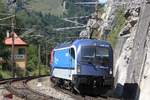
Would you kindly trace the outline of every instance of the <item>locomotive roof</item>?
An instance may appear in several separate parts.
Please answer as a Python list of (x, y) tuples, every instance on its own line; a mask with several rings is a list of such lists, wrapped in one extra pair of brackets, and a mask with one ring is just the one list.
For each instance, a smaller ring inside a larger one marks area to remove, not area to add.
[(101, 45), (110, 45), (110, 43), (106, 41), (102, 40), (90, 39), (77, 39), (77, 40), (70, 42), (65, 43), (61, 43), (61, 44), (55, 47), (55, 49), (62, 48), (69, 47), (73, 45), (78, 46), (82, 44), (83, 45), (87, 44), (91, 44), (94, 43), (92, 42), (97, 43)]

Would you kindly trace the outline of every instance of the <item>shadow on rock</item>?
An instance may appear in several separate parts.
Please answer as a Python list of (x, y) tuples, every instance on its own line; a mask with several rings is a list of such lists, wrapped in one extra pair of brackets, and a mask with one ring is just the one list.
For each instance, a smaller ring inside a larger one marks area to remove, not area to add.
[(114, 92), (114, 96), (117, 98), (122, 98), (122, 100), (138, 100), (140, 91), (140, 89), (137, 83), (125, 83), (124, 86), (118, 83), (116, 87)]

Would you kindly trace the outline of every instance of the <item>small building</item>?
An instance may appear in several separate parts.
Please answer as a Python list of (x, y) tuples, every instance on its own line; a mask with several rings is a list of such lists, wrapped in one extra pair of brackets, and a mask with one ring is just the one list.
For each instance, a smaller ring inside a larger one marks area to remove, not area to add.
[[(12, 34), (14, 34), (14, 49), (15, 63), (16, 67), (18, 67), (22, 69), (26, 69), (27, 63), (27, 48), (28, 44), (19, 37), (17, 35), (14, 31)], [(8, 37), (6, 38), (5, 39), (4, 43), (5, 41), (5, 45), (9, 46), (11, 51), (12, 47), (12, 37)]]

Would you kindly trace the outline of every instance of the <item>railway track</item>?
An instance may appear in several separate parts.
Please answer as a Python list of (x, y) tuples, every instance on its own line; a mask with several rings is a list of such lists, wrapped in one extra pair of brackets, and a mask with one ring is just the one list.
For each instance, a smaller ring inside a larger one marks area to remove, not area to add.
[(28, 86), (26, 83), (30, 80), (35, 79), (40, 77), (27, 77), (29, 78), (24, 78), (12, 79), (4, 81), (3, 80), (3, 84), (5, 84), (5, 88), (11, 93), (14, 95), (16, 95), (18, 97), (22, 98), (26, 100), (59, 100), (51, 96), (44, 94), (41, 93), (32, 89), (29, 87)]
[[(56, 86), (54, 86), (54, 88), (64, 93), (64, 94), (68, 94), (69, 95), (76, 100), (120, 100), (120, 99), (107, 95), (92, 95), (86, 94), (88, 93), (82, 94), (74, 93), (62, 87), (63, 88)], [(86, 90), (89, 91), (91, 90)], [(95, 91), (98, 92), (100, 91)]]
[[(55, 98), (54, 99), (55, 95), (54, 97), (44, 94), (40, 92), (36, 91), (28, 86), (27, 83), (29, 81), (33, 79), (37, 79), (42, 77), (27, 77), (29, 78), (24, 78), (14, 79), (4, 80), (0, 81), (0, 84), (5, 84), (5, 88), (12, 94), (18, 96), (16, 97), (22, 98), (26, 100), (59, 100)], [(54, 88), (59, 91), (72, 97), (73, 99), (78, 100), (121, 100), (116, 98), (109, 96), (111, 95), (95, 95), (97, 96), (93, 95), (83, 94), (74, 93), (62, 87), (63, 88), (61, 88), (57, 86), (55, 86), (51, 88)], [(101, 90), (96, 90), (96, 92), (103, 91), (103, 89)], [(86, 90), (91, 92), (93, 90)]]

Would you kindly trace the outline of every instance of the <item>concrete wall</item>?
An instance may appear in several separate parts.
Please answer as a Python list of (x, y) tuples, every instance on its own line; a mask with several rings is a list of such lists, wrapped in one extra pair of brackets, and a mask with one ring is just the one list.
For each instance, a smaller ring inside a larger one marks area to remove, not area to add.
[(146, 40), (146, 50), (145, 48), (146, 52), (146, 57), (145, 55), (143, 66), (141, 71), (140, 84), (140, 100), (149, 100), (150, 98), (150, 28), (149, 26), (149, 30)]

